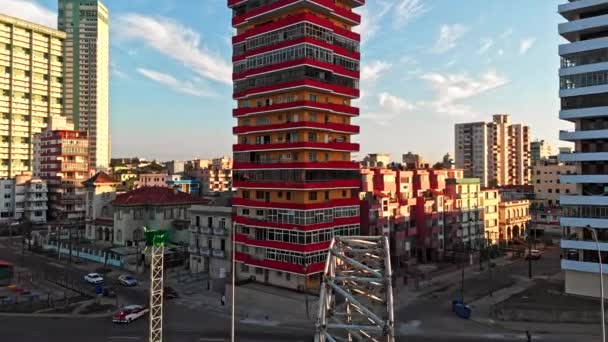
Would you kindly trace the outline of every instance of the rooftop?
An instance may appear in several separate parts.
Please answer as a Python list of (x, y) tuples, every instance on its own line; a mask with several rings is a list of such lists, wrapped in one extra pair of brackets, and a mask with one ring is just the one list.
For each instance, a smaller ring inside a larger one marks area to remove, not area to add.
[(206, 199), (198, 198), (188, 194), (166, 187), (143, 187), (118, 195), (112, 204), (120, 206), (143, 205), (168, 205), (191, 204), (206, 204), (210, 201)]
[(89, 179), (83, 182), (82, 184), (86, 186), (87, 185), (91, 185), (105, 183), (117, 183), (114, 179), (105, 173), (103, 172), (99, 172)]

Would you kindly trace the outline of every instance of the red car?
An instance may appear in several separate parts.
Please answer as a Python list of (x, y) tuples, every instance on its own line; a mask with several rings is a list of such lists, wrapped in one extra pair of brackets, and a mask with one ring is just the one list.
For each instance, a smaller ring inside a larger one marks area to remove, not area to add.
[(124, 307), (117, 313), (113, 317), (113, 323), (130, 323), (135, 320), (143, 316), (148, 313), (149, 309), (143, 306), (139, 305), (129, 305)]

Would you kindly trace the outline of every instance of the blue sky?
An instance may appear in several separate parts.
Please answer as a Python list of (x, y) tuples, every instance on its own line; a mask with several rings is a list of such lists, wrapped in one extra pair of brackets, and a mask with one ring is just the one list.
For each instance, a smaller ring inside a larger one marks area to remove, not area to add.
[[(557, 46), (563, 42), (557, 33), (557, 23), (564, 21), (556, 12), (560, 0), (369, 0), (361, 10), (363, 23), (359, 29), (363, 36), (362, 63), (360, 135), (356, 138), (361, 144), (360, 158), (371, 152), (389, 152), (396, 158), (409, 151), (419, 153), (432, 162), (447, 152), (453, 153), (453, 124), (459, 122), (489, 120), (492, 113), (510, 113), (514, 122), (530, 124), (533, 137), (545, 139), (558, 146), (558, 130), (570, 127), (558, 119), (558, 66)], [(105, 0), (111, 12), (111, 123), (113, 156), (137, 156), (163, 159), (186, 159), (231, 154), (233, 120), (230, 79), (231, 37), (230, 13), (224, 0)], [(0, 12), (45, 24), (55, 26), (57, 0), (0, 0)]]

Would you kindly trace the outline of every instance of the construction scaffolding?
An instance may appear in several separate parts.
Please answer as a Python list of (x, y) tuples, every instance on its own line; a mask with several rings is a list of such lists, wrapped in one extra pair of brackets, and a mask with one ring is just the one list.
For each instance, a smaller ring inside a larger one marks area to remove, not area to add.
[(376, 341), (395, 342), (391, 261), (388, 238), (384, 236), (362, 237), (335, 237), (331, 242), (325, 267), (320, 295), (318, 318), (316, 326), (315, 342), (353, 341)]
[(152, 231), (145, 229), (146, 248), (150, 248), (151, 260), (151, 268), (150, 272), (151, 278), (150, 288), (149, 339), (150, 342), (162, 342), (163, 334), (162, 330), (163, 316), (163, 292), (164, 288), (163, 279), (164, 257), (164, 248), (169, 239), (167, 231), (162, 230)]

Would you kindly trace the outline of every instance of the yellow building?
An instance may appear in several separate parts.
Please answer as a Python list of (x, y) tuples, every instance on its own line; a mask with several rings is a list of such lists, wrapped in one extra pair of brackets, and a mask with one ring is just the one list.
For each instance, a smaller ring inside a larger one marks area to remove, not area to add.
[(500, 226), (499, 241), (508, 243), (515, 239), (523, 237), (526, 235), (526, 230), (530, 222), (530, 215), (529, 211), (530, 203), (528, 200), (514, 200), (512, 201), (508, 201), (500, 202), (499, 207), (499, 222)]
[(67, 34), (60, 31), (0, 14), (0, 86), (2, 90), (0, 97), (0, 177), (12, 177), (23, 172), (32, 170), (33, 148), (33, 135), (42, 131), (47, 125), (50, 115), (63, 115), (63, 92), (64, 88), (63, 71), (63, 44)]
[(498, 190), (494, 189), (487, 189), (482, 191), (480, 196), (483, 209), (484, 232), (487, 245), (493, 245), (497, 244), (500, 236), (499, 223), (499, 207), (501, 200)]
[(456, 222), (455, 231), (452, 235), (456, 243), (460, 243), (464, 246), (472, 248), (479, 248), (484, 238), (484, 226), (482, 218), (482, 210), (480, 182), (480, 178), (467, 178), (453, 179), (446, 179), (446, 192), (450, 197), (455, 199), (454, 212), (457, 214), (455, 222)]

